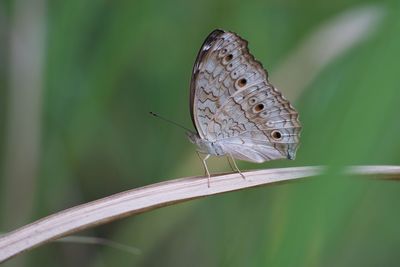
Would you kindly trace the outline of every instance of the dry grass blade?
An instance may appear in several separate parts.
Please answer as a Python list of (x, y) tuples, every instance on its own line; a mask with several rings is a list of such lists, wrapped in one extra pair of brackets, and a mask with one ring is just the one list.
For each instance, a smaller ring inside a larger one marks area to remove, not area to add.
[[(293, 168), (272, 169), (244, 172), (245, 180), (238, 173), (212, 176), (211, 187), (207, 187), (207, 179), (203, 177), (189, 177), (167, 181), (120, 193), (59, 212), (37, 221), (0, 237), (0, 263), (24, 251), (64, 236), (101, 224), (128, 216), (175, 203), (216, 194), (280, 182), (315, 176), (320, 174), (325, 170), (321, 167), (291, 167)], [(376, 175), (394, 178), (400, 178), (400, 166), (359, 166), (348, 168), (346, 172), (363, 175)]]

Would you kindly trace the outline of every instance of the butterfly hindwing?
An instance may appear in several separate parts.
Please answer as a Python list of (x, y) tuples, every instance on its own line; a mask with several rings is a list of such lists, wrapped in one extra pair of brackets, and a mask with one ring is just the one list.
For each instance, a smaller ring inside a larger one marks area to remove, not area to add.
[(236, 158), (257, 162), (286, 157), (293, 158), (299, 141), (299, 135), (301, 128), (296, 111), (277, 89), (269, 83), (267, 72), (248, 50), (247, 42), (234, 33), (217, 30), (209, 35), (201, 48), (194, 67), (191, 85), (191, 102), (192, 118), (200, 137), (213, 142), (218, 141), (224, 148), (225, 152), (229, 153)]

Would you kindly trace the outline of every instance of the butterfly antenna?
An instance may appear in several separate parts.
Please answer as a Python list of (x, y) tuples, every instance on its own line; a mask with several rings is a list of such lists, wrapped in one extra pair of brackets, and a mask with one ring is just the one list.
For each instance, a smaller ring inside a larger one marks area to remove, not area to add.
[(155, 117), (156, 117), (160, 119), (170, 123), (192, 133), (193, 133), (193, 131), (185, 127), (184, 126), (173, 121), (163, 117), (153, 112), (148, 112)]

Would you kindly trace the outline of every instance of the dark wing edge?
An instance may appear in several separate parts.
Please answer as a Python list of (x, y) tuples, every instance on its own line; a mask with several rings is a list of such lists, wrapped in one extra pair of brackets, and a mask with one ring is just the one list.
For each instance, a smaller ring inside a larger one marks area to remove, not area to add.
[(210, 33), (205, 40), (202, 45), (198, 53), (193, 67), (191, 80), (190, 85), (190, 112), (193, 124), (195, 128), (197, 133), (198, 133), (197, 127), (194, 116), (193, 111), (194, 100), (195, 94), (195, 84), (197, 73), (198, 75), (199, 68), (198, 68), (200, 63), (208, 51), (212, 46), (212, 44), (218, 37), (219, 36), (225, 33), (225, 31), (220, 29), (216, 29)]

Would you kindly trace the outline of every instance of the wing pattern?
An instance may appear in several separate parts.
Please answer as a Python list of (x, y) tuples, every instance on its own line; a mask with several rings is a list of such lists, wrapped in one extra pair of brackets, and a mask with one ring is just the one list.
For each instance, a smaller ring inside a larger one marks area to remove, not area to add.
[(268, 73), (249, 51), (247, 42), (234, 33), (215, 30), (208, 36), (200, 50), (193, 69), (191, 85), (191, 112), (193, 121), (200, 137), (211, 142), (219, 142), (223, 147), (225, 152), (230, 154), (239, 159), (257, 162), (280, 158), (294, 158), (299, 141), (299, 137), (301, 129), (297, 111), (293, 108), (289, 102), (268, 80)]

